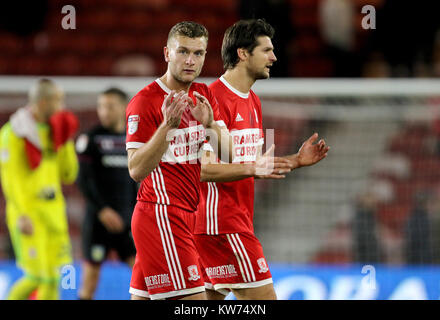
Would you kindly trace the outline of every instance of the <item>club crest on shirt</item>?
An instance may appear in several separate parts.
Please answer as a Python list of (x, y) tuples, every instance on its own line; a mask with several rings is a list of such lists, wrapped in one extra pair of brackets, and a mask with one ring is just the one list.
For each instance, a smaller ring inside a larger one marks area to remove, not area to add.
[(187, 279), (191, 281), (195, 281), (199, 279), (200, 279), (200, 275), (199, 275), (197, 266), (196, 265), (195, 265), (188, 266), (188, 272), (190, 276), (190, 277)]
[(133, 134), (137, 131), (138, 127), (138, 124), (140, 120), (140, 119), (139, 115), (132, 115), (128, 117), (128, 132), (131, 136)]
[(257, 259), (257, 263), (259, 267), (259, 271), (257, 272), (262, 273), (266, 273), (269, 269), (267, 265), (266, 261), (264, 257)]

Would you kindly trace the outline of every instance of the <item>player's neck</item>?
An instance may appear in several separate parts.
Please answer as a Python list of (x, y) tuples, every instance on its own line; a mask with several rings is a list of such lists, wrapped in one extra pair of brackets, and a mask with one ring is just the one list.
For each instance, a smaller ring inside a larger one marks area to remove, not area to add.
[(191, 81), (190, 83), (183, 83), (178, 81), (168, 72), (167, 71), (160, 79), (165, 86), (169, 89), (178, 92), (184, 90), (182, 91), (188, 92), (189, 89), (191, 85)]
[(226, 71), (223, 75), (223, 78), (233, 87), (237, 90), (245, 94), (247, 94), (248, 93), (255, 82), (255, 79), (249, 76), (245, 69), (236, 67), (234, 69), (230, 69)]
[(35, 120), (36, 122), (41, 123), (46, 123), (47, 121), (47, 120), (42, 113), (38, 110), (38, 106), (34, 105), (30, 105), (29, 108), (30, 112)]

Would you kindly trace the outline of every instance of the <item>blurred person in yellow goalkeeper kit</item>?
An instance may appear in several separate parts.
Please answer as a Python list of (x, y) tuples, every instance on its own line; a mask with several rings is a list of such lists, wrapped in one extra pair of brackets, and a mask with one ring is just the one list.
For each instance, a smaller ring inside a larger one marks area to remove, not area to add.
[(42, 79), (36, 82), (29, 91), (29, 104), (12, 114), (9, 120), (0, 130), (0, 164), (1, 182), (6, 201), (6, 220), (15, 253), (17, 265), (23, 270), (24, 276), (14, 283), (9, 293), (8, 300), (27, 299), (32, 292), (37, 290), (36, 299), (46, 300), (59, 299), (60, 267), (72, 262), (65, 203), (60, 183), (70, 184), (75, 181), (78, 171), (78, 162), (72, 138), (78, 127), (78, 120), (70, 111), (63, 110), (64, 94), (60, 87), (50, 80)]

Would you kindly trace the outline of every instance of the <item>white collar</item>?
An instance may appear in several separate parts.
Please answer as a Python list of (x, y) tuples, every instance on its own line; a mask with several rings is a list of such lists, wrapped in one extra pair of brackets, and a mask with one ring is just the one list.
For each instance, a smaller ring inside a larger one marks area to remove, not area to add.
[(10, 122), (12, 130), (17, 136), (25, 138), (35, 146), (41, 149), (41, 142), (38, 134), (37, 127), (37, 123), (32, 115), (29, 107), (22, 107), (12, 114), (10, 118)]
[(161, 87), (161, 89), (167, 93), (168, 94), (170, 94), (171, 90), (159, 79), (161, 78), (159, 78), (155, 80), (157, 84)]
[(240, 97), (246, 99), (249, 97), (249, 92), (245, 93), (243, 93), (236, 89), (225, 80), (227, 79), (224, 79), (223, 74), (219, 79), (228, 89)]

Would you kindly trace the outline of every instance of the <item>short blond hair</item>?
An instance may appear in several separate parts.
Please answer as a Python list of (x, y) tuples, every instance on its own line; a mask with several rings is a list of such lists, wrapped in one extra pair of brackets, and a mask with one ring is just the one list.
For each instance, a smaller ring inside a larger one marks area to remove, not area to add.
[(170, 40), (170, 39), (176, 36), (185, 36), (190, 38), (194, 38), (205, 37), (208, 42), (208, 40), (209, 36), (208, 31), (204, 26), (198, 23), (191, 21), (184, 21), (178, 23), (172, 27), (168, 35), (168, 37), (167, 44)]
[(36, 103), (42, 99), (44, 98), (52, 95), (60, 89), (57, 84), (53, 81), (49, 79), (45, 78), (37, 80), (37, 82), (33, 84), (29, 91), (28, 96), (30, 104), (31, 103)]

